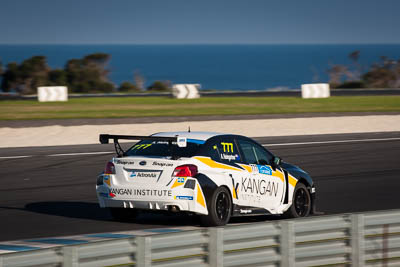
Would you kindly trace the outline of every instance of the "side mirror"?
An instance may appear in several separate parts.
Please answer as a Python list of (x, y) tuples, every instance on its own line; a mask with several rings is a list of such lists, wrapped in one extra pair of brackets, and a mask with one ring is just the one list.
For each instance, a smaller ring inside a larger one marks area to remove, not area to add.
[(281, 164), (282, 160), (281, 158), (275, 156), (273, 159), (273, 162), (275, 166), (279, 166)]

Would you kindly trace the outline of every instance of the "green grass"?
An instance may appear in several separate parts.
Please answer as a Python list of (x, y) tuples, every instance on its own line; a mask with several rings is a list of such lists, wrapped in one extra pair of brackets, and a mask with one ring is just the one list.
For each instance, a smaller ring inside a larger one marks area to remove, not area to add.
[(277, 114), (300, 113), (329, 112), (400, 112), (400, 96), (362, 96), (360, 97), (332, 97), (324, 99), (304, 99), (297, 97), (206, 97), (191, 100), (187, 99), (181, 100), (164, 97), (135, 97), (113, 98), (77, 98), (71, 99), (67, 102), (52, 102), (40, 103), (34, 100), (24, 100), (0, 101), (0, 120), (43, 119), (95, 118), (117, 118), (163, 116), (192, 116), (254, 114)]

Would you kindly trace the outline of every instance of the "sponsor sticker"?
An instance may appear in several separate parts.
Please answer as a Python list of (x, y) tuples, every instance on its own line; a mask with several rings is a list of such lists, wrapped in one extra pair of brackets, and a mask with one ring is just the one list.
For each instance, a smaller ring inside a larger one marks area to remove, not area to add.
[(257, 165), (258, 171), (261, 174), (272, 175), (272, 170), (270, 166), (262, 165)]
[(160, 170), (147, 170), (129, 169), (125, 168), (123, 169), (129, 173), (130, 173), (129, 177), (135, 179), (139, 178), (150, 179), (159, 179), (162, 173), (162, 171)]
[(221, 142), (221, 144), (223, 148), (223, 150), (224, 152), (233, 153), (233, 143)]
[(104, 176), (103, 174), (103, 179), (104, 183), (106, 183), (109, 187), (111, 185), (110, 176), (110, 175), (105, 174)]
[(154, 161), (153, 164), (153, 166), (166, 167), (170, 167), (174, 165), (171, 163), (158, 162)]
[(187, 145), (187, 138), (185, 137), (178, 137), (177, 139), (177, 143), (178, 147), (186, 147)]
[(135, 178), (135, 177), (142, 178), (158, 178), (159, 174), (159, 172), (148, 172), (136, 171), (132, 171), (131, 175), (130, 176), (130, 177)]
[(119, 196), (145, 196), (166, 197), (171, 197), (172, 195), (172, 191), (167, 189), (163, 190), (153, 189), (141, 189), (121, 188), (111, 188), (110, 191), (109, 195), (112, 197)]
[(270, 196), (274, 196), (276, 197), (278, 192), (279, 184), (274, 182), (263, 180), (265, 179), (259, 179), (244, 177), (242, 177), (241, 186), (240, 188), (241, 192), (246, 193), (251, 193), (251, 194), (263, 196), (264, 195)]
[(252, 210), (240, 209), (240, 213), (245, 214), (252, 213)]
[(175, 196), (175, 199), (184, 200), (193, 200), (193, 196)]
[(185, 178), (183, 177), (178, 177), (177, 180), (178, 183), (184, 183), (185, 182)]
[(134, 163), (135, 162), (127, 161), (123, 161), (118, 159), (114, 159), (114, 163), (122, 165), (127, 165), (128, 164), (133, 165)]
[(240, 156), (237, 154), (234, 155), (224, 154), (219, 155), (221, 156), (221, 159), (232, 161), (230, 160), (240, 160)]

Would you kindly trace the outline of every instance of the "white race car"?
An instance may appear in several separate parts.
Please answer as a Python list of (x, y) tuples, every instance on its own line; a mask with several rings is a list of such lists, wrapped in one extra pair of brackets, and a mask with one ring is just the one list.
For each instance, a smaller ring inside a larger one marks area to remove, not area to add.
[[(284, 162), (252, 139), (243, 136), (208, 132), (165, 132), (147, 136), (100, 135), (100, 143), (108, 143), (110, 139), (114, 140), (117, 156), (107, 163), (104, 173), (98, 176), (96, 188), (99, 203), (101, 208), (109, 208), (113, 217), (119, 220), (134, 218), (138, 210), (144, 210), (193, 213), (200, 215), (203, 226), (218, 226), (227, 224), (232, 216), (238, 216), (260, 214), (285, 214), (291, 217), (304, 217), (315, 211), (315, 188), (311, 177), (298, 167)], [(118, 139), (141, 140), (126, 151), (122, 151)]]

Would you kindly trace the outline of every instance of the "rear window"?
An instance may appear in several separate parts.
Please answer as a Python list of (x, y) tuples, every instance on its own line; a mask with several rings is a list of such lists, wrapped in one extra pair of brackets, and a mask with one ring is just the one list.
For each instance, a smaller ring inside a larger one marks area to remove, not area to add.
[(180, 157), (191, 157), (197, 155), (200, 149), (202, 148), (204, 141), (200, 140), (191, 139), (187, 139), (187, 147), (177, 147), (176, 142), (172, 142), (172, 145), (169, 145), (167, 141), (160, 141), (144, 140), (139, 142), (133, 146), (127, 151), (125, 153), (126, 156), (144, 156), (167, 157), (173, 156)]

